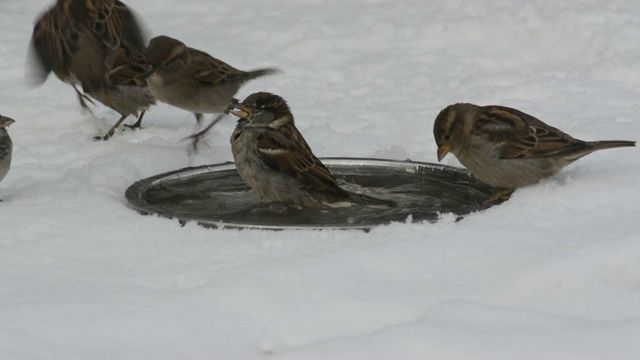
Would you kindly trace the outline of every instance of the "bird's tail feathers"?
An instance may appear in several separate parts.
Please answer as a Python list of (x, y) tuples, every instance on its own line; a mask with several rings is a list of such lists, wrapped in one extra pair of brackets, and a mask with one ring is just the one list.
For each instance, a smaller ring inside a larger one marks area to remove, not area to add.
[(280, 72), (282, 71), (276, 68), (262, 68), (264, 69), (259, 69), (248, 71), (247, 70), (246, 80), (250, 80), (267, 75), (275, 74)]
[(600, 150), (613, 148), (624, 147), (629, 147), (636, 146), (636, 142), (634, 141), (614, 140), (608, 141), (610, 140), (606, 140), (604, 141), (597, 141), (589, 142), (589, 145), (594, 146), (592, 147), (596, 150)]

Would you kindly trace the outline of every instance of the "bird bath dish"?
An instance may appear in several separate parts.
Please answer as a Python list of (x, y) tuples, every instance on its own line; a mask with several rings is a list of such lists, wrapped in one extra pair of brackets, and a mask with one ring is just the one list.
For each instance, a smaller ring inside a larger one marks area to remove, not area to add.
[(206, 227), (246, 228), (280, 230), (285, 229), (360, 229), (367, 230), (375, 226), (395, 222), (405, 222), (438, 221), (440, 213), (451, 213), (460, 216), (488, 208), (483, 203), (491, 194), (492, 189), (474, 178), (465, 170), (431, 163), (357, 158), (323, 158), (322, 161), (345, 189), (384, 199), (395, 200), (397, 207), (353, 205), (347, 207), (325, 208), (302, 208), (261, 201), (239, 176), (233, 163), (228, 163), (186, 168), (162, 174), (138, 181), (128, 188), (125, 195), (132, 208), (143, 214), (157, 214), (161, 216), (178, 219), (182, 222), (195, 221)]

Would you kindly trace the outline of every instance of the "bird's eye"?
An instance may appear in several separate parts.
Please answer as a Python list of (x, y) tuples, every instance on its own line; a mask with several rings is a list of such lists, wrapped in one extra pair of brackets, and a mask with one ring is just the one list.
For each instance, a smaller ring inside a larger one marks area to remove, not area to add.
[(445, 142), (446, 141), (449, 141), (451, 138), (452, 137), (448, 134), (447, 133), (444, 137)]

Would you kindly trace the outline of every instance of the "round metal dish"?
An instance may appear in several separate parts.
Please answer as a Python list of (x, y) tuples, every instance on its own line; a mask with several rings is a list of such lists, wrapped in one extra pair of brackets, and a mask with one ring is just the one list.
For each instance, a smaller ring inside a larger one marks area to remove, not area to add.
[(321, 159), (345, 189), (397, 202), (397, 207), (369, 207), (358, 205), (340, 208), (303, 208), (273, 204), (259, 199), (240, 178), (233, 163), (228, 163), (186, 168), (162, 174), (138, 181), (128, 188), (125, 195), (132, 208), (144, 214), (155, 214), (183, 221), (196, 221), (203, 226), (214, 227), (268, 229), (274, 230), (289, 229), (360, 229), (367, 230), (377, 225), (399, 222), (437, 221), (440, 213), (452, 213), (460, 216), (487, 208), (483, 203), (491, 195), (491, 188), (475, 179), (465, 170), (436, 164), (408, 161), (356, 158), (324, 158)]

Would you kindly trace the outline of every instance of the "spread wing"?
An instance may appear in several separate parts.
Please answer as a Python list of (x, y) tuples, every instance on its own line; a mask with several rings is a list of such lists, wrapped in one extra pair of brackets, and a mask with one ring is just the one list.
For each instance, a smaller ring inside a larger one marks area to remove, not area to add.
[(74, 54), (78, 51), (78, 35), (71, 26), (69, 19), (59, 13), (56, 9), (52, 8), (43, 14), (36, 22), (33, 31), (31, 39), (29, 52), (36, 78), (34, 79), (38, 85), (43, 83), (52, 70), (62, 78), (66, 78), (72, 63)]
[(305, 140), (296, 128), (292, 126), (280, 127), (278, 131), (270, 129), (266, 131), (258, 137), (257, 144), (257, 148), (263, 161), (272, 168), (286, 175), (296, 178), (301, 182), (305, 184), (310, 191), (319, 192), (331, 192), (341, 196), (347, 197), (348, 193), (337, 185), (336, 179), (322, 163), (318, 158), (314, 156)]
[[(70, 76), (72, 72), (84, 86), (86, 82), (91, 86), (95, 83), (101, 83), (104, 70), (103, 65), (110, 66), (110, 59), (104, 58), (107, 54), (102, 49), (106, 46), (112, 49), (124, 47), (141, 52), (144, 48), (144, 41), (141, 29), (133, 13), (119, 0), (66, 0), (60, 1), (37, 20), (33, 30), (30, 47), (30, 56), (33, 60), (35, 79), (36, 83), (40, 84), (45, 81), (51, 71), (67, 82), (71, 82)], [(84, 68), (75, 66), (74, 60), (78, 56), (81, 64), (90, 64)], [(77, 54), (81, 50), (86, 52), (82, 55)]]
[[(141, 27), (136, 17), (132, 12), (125, 4), (118, 0), (84, 0), (85, 7), (71, 5), (71, 10), (75, 17), (80, 21), (86, 18), (86, 25), (91, 30), (109, 47), (113, 49), (123, 46), (139, 51), (144, 50), (146, 41)], [(77, 3), (83, 0), (68, 0)]]
[(555, 156), (562, 156), (585, 148), (586, 143), (576, 139), (557, 129), (546, 124), (534, 117), (518, 110), (499, 106), (487, 106), (482, 108), (475, 131), (475, 135), (483, 137), (495, 144), (499, 157), (505, 159), (528, 158), (537, 158)]

